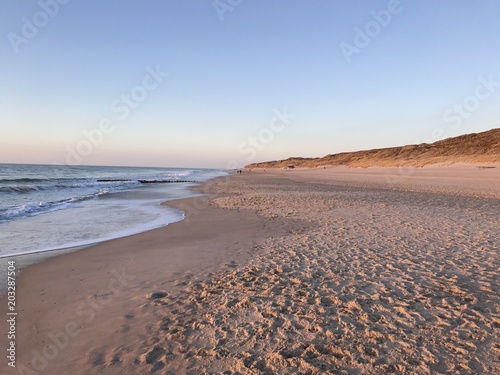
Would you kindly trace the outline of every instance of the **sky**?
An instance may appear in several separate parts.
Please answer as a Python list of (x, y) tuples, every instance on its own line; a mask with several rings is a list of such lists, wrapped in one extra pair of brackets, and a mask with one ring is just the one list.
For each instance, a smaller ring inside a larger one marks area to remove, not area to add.
[(391, 0), (387, 1), (323, 0), (175, 0), (84, 0), (1, 0), (0, 11), (0, 163), (18, 163), (233, 168), (254, 162), (282, 159), (292, 156), (317, 157), (342, 152), (436, 141), (448, 137), (500, 127), (500, 2), (496, 0)]

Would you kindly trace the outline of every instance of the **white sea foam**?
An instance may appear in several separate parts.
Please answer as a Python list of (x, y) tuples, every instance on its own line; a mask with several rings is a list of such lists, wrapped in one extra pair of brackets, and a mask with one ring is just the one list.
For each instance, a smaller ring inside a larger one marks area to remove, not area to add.
[(45, 251), (89, 244), (142, 232), (167, 225), (183, 219), (183, 212), (159, 205), (164, 201), (195, 195), (187, 188), (193, 184), (185, 183), (166, 183), (185, 181), (204, 181), (227, 173), (218, 170), (142, 168), (92, 167), (59, 167), (57, 173), (53, 173), (53, 166), (21, 166), (0, 164), (0, 244), (0, 257)]

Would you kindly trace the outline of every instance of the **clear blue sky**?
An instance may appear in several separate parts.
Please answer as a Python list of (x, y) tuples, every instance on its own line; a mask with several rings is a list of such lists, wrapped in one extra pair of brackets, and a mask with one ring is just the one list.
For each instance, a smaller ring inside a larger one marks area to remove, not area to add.
[[(5, 0), (0, 3), (0, 162), (165, 166), (226, 167), (236, 160), (239, 164), (297, 156), (322, 156), (332, 153), (421, 142), (499, 127), (500, 107), (500, 53), (500, 2), (496, 0), (404, 0), (398, 1), (268, 0), (230, 0), (153, 1), (43, 0), (39, 1)], [(296, 117), (280, 120), (274, 112), (285, 110)], [(347, 44), (357, 51), (345, 54)]]

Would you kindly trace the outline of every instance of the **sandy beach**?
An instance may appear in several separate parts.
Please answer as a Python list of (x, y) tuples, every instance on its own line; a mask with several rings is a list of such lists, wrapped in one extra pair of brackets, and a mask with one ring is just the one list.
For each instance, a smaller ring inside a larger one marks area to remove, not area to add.
[[(257, 170), (214, 180), (197, 188), (208, 196), (168, 202), (170, 206), (186, 211), (186, 220), (144, 233), (103, 243), (78, 252), (62, 255), (24, 269), (18, 279), (17, 354), (16, 369), (6, 366), (4, 355), (1, 362), (1, 374), (357, 374), (500, 374), (500, 258), (499, 253), (500, 169), (464, 165), (447, 167), (349, 169), (344, 167), (306, 170)], [(7, 305), (5, 296), (0, 302), (4, 312)], [(3, 335), (3, 348), (9, 340)]]

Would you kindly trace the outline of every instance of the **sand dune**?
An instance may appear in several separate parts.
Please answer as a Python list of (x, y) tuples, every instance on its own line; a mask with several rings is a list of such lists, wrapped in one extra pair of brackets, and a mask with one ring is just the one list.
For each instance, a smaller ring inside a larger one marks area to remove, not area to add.
[(249, 164), (246, 168), (285, 168), (291, 165), (298, 167), (315, 168), (319, 167), (343, 165), (351, 167), (369, 167), (376, 166), (380, 167), (409, 166), (421, 167), (432, 164), (442, 164), (471, 163), (500, 164), (500, 127), (484, 132), (464, 135), (446, 139), (430, 144), (409, 145), (405, 146), (353, 152), (349, 152), (327, 155), (321, 158), (304, 158), (294, 157), (283, 160)]

